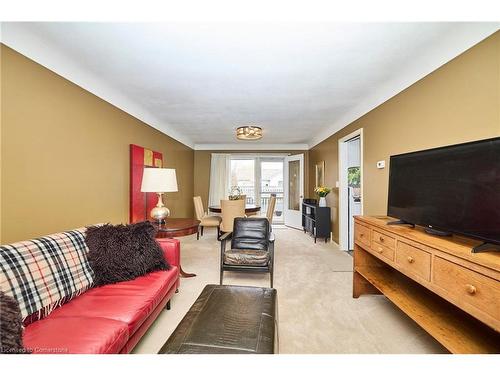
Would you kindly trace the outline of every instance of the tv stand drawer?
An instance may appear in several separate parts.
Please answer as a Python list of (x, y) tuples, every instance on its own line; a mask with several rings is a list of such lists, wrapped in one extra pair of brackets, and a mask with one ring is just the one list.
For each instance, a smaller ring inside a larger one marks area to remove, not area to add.
[(377, 243), (389, 248), (394, 249), (396, 248), (396, 242), (395, 238), (392, 237), (375, 230), (373, 230), (372, 235), (372, 241), (377, 242)]
[(461, 303), (466, 303), (476, 308), (489, 315), (495, 319), (500, 321), (500, 288), (498, 282), (488, 277), (437, 256), (435, 256), (433, 262), (433, 283), (437, 286), (443, 289), (452, 297)]
[(393, 249), (380, 244), (374, 241), (372, 241), (371, 251), (375, 253), (386, 258), (391, 261), (394, 261), (394, 256), (395, 250)]
[(362, 225), (356, 224), (355, 225), (355, 240), (360, 242), (364, 244), (365, 245), (370, 246), (370, 229)]
[(403, 272), (411, 275), (415, 275), (422, 278), (427, 281), (430, 281), (431, 269), (431, 254), (399, 240), (396, 251), (396, 262), (402, 270)]

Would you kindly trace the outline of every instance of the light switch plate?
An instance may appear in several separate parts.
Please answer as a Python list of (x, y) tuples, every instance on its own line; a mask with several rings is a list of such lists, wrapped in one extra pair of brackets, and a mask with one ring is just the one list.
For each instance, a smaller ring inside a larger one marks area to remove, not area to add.
[(380, 160), (382, 161), (377, 161), (377, 165), (376, 163), (378, 169), (384, 169), (385, 167), (385, 160)]
[(339, 181), (336, 181), (335, 187), (338, 188), (339, 188)]

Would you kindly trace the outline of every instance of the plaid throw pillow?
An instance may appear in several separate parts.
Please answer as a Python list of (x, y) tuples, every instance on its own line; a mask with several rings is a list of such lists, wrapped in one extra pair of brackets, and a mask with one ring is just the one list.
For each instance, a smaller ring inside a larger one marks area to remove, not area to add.
[(24, 323), (26, 324), (46, 316), (57, 307), (86, 291), (93, 285), (94, 275), (87, 258), (88, 249), (85, 243), (85, 228), (50, 235), (29, 241), (24, 241), (0, 247), (0, 286), (4, 293), (11, 296), (18, 301)]

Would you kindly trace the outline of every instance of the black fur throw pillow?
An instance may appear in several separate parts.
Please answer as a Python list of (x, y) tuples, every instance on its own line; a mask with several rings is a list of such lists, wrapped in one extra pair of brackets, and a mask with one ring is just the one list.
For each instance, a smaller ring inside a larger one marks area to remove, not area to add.
[(101, 226), (92, 226), (87, 228), (86, 235), (86, 243), (89, 249), (88, 258), (95, 275), (95, 285), (100, 286), (134, 279), (138, 277), (157, 270), (168, 270), (170, 267), (165, 259), (161, 248), (154, 238), (156, 229), (150, 222), (141, 222), (135, 224), (114, 226), (109, 224)]
[(23, 348), (23, 339), (22, 341), (23, 328), (21, 314), (18, 302), (12, 297), (0, 291), (0, 354), (17, 354), (28, 353), (28, 351)]

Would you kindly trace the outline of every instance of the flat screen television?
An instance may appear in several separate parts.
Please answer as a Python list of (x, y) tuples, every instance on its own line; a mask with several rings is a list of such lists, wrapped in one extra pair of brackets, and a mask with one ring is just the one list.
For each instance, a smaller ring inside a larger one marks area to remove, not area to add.
[(388, 208), (388, 215), (405, 222), (437, 230), (468, 236), (494, 244), (500, 244), (500, 137), (478, 141), (391, 156), (390, 161)]

